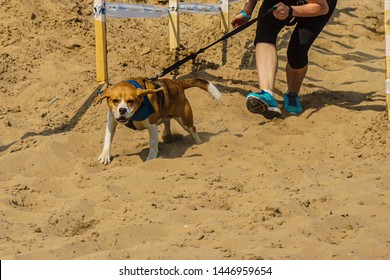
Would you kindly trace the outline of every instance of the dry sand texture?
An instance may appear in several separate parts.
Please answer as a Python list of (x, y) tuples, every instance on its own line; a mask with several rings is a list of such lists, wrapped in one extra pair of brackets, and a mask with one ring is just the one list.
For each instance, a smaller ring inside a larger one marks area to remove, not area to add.
[[(217, 45), (179, 69), (178, 77), (203, 77), (215, 84), (223, 94), (223, 102), (220, 106), (203, 91), (195, 89), (188, 90), (187, 95), (193, 107), (196, 126), (204, 142), (197, 146), (179, 126), (174, 126), (174, 132), (184, 135), (172, 144), (160, 144), (159, 159), (144, 162), (148, 152), (148, 136), (146, 131), (133, 131), (123, 127), (118, 128), (113, 149), (114, 160), (106, 167), (96, 162), (101, 150), (105, 124), (106, 105), (90, 106), (88, 99), (95, 87), (94, 29), (91, 0), (72, 1), (48, 0), (0, 0), (1, 12), (0, 33), (0, 255), (2, 259), (338, 259), (390, 259), (390, 225), (389, 124), (385, 115), (383, 1), (360, 0), (340, 1), (333, 18), (311, 50), (309, 72), (302, 89), (304, 113), (297, 117), (284, 115), (281, 119), (268, 121), (259, 115), (252, 115), (245, 109), (245, 93), (257, 89), (253, 41), (255, 26), (238, 34), (226, 43)], [(108, 49), (110, 82), (115, 83), (129, 76), (152, 76), (174, 62), (175, 55), (169, 51), (167, 19), (108, 19)], [(212, 15), (182, 15), (182, 57), (220, 38), (219, 17)], [(279, 45), (280, 68), (277, 77), (278, 101), (286, 87), (284, 73), (286, 46), (291, 27), (281, 33)], [(243, 2), (232, 5), (232, 14), (240, 10)], [(149, 1), (155, 5), (161, 1)]]

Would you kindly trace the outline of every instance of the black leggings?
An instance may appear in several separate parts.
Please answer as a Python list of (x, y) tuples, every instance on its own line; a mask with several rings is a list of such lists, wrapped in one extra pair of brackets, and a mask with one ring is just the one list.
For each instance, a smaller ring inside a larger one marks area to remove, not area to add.
[[(329, 7), (329, 11), (326, 15), (313, 17), (306, 17), (298, 18), (298, 21), (292, 34), (290, 39), (287, 51), (287, 58), (290, 66), (295, 69), (299, 69), (305, 67), (308, 63), (308, 52), (313, 42), (318, 36), (329, 20), (336, 6), (337, 0), (327, 0)], [(284, 22), (274, 17), (273, 14), (269, 14), (264, 18), (258, 21), (255, 42), (255, 44), (260, 43), (268, 43), (276, 45), (277, 36), (281, 29), (285, 26)], [(259, 12), (259, 16), (263, 14), (279, 2), (282, 2), (287, 5), (296, 5), (296, 0), (264, 0)]]

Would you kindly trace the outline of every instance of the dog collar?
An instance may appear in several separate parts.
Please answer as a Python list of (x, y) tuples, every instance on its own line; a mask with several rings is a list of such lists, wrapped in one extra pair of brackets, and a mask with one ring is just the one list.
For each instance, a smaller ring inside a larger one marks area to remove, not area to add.
[[(152, 114), (155, 112), (155, 111), (148, 97), (146, 96), (144, 96), (144, 100), (139, 108), (133, 115), (130, 119), (130, 120), (135, 121), (142, 121), (146, 119)], [(143, 88), (140, 84), (133, 80), (127, 80), (127, 82), (131, 84), (135, 87), (138, 88), (143, 89)]]

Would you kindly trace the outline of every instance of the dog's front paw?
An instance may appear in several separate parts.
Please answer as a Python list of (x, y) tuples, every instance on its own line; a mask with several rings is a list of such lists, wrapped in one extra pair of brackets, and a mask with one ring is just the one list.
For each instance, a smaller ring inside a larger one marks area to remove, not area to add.
[(109, 151), (103, 151), (99, 157), (98, 160), (101, 164), (109, 164), (111, 161), (111, 156)]
[(146, 160), (147, 161), (154, 159), (158, 158), (157, 157), (157, 153), (155, 152), (149, 152), (149, 154)]

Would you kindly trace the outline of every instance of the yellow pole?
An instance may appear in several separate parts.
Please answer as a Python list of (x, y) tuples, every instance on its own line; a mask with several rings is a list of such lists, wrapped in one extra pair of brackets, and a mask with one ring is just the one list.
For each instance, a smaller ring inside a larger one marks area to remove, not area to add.
[(178, 49), (180, 45), (180, 39), (179, 18), (179, 0), (169, 0), (169, 24), (170, 44), (170, 50)]
[(105, 0), (94, 0), (94, 10), (95, 32), (96, 56), (96, 80), (101, 83), (108, 83), (108, 73), (107, 58), (106, 23), (106, 11)]
[(385, 15), (384, 19), (385, 29), (385, 54), (386, 58), (385, 63), (386, 68), (385, 81), (386, 94), (387, 114), (388, 120), (390, 120), (390, 0), (385, 0)]
[(221, 5), (221, 27), (225, 33), (229, 32), (230, 21), (229, 20), (229, 0), (222, 0), (220, 1)]

